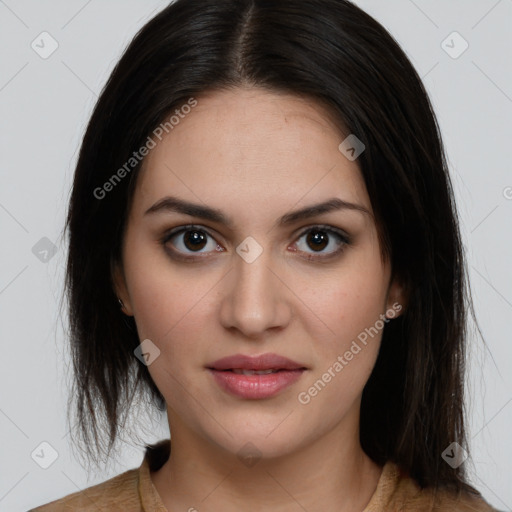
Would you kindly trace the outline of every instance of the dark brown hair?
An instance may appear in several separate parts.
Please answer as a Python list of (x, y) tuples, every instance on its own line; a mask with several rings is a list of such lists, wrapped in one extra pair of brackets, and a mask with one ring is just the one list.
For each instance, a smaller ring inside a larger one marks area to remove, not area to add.
[(128, 414), (133, 396), (146, 393), (152, 405), (163, 410), (164, 402), (147, 369), (133, 354), (140, 342), (133, 318), (126, 318), (120, 310), (112, 283), (112, 266), (121, 260), (121, 243), (140, 163), (102, 199), (94, 193), (122, 167), (153, 131), (173, 110), (206, 92), (248, 86), (309, 98), (327, 107), (345, 133), (354, 133), (367, 147), (357, 160), (375, 213), (382, 250), (407, 293), (405, 313), (385, 326), (378, 360), (362, 395), (360, 434), (362, 448), (376, 463), (395, 461), (423, 486), (451, 487), (456, 490), (473, 490), (467, 483), (463, 465), (453, 470), (440, 455), (454, 440), (467, 449), (464, 422), (463, 385), (467, 312), (473, 312), (452, 188), (437, 122), (422, 81), (395, 40), (380, 24), (348, 0), (177, 0), (154, 17), (139, 31), (112, 72), (98, 100), (84, 136), (75, 173), (66, 226), (70, 236), (66, 280), (74, 377), (73, 401), (80, 434), (91, 457), (94, 449), (111, 451), (118, 436), (123, 415)]

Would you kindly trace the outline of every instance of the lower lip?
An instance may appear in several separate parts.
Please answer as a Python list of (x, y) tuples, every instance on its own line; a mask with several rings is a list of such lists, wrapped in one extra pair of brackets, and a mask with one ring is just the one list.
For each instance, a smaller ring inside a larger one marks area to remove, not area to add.
[(221, 371), (212, 369), (208, 369), (222, 389), (236, 396), (247, 399), (262, 399), (274, 396), (298, 380), (304, 371), (303, 369), (293, 370), (282, 370), (276, 373), (247, 375), (239, 374), (229, 371)]

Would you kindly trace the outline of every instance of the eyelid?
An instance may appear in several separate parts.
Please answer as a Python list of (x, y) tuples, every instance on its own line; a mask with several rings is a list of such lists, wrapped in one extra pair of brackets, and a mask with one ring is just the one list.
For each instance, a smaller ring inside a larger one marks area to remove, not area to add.
[[(347, 243), (351, 241), (351, 238), (347, 232), (337, 227), (325, 224), (312, 224), (308, 226), (300, 228), (295, 236), (299, 238), (313, 229), (323, 229), (340, 235)], [(165, 232), (162, 238), (163, 240), (167, 240), (173, 236), (183, 231), (195, 229), (205, 232), (214, 239), (216, 237), (210, 232), (210, 228), (196, 224), (186, 224), (184, 225), (180, 225)]]
[[(201, 225), (195, 224), (184, 224), (186, 225), (181, 225), (166, 231), (159, 241), (163, 245), (165, 246), (169, 240), (175, 236), (187, 231), (194, 230), (200, 231), (205, 233), (211, 238), (215, 241), (218, 246), (221, 245), (217, 240), (215, 236), (211, 233), (209, 229)], [(187, 257), (186, 255), (182, 257), (190, 259), (193, 257), (204, 257), (209, 253), (196, 253), (196, 256)], [(182, 255), (183, 253), (175, 249), (171, 250), (176, 254)]]
[(329, 232), (334, 233), (338, 235), (342, 238), (344, 242), (349, 243), (351, 242), (351, 238), (348, 233), (341, 229), (334, 226), (329, 225), (325, 224), (313, 224), (302, 229), (297, 237), (299, 238), (313, 230), (317, 229), (318, 231), (323, 230)]

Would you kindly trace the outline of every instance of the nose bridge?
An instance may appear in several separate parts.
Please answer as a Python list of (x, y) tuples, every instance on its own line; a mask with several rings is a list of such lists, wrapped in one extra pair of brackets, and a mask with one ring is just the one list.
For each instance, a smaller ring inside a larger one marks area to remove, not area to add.
[(247, 239), (237, 247), (237, 253), (234, 257), (233, 267), (230, 278), (229, 287), (223, 300), (221, 315), (225, 327), (235, 327), (248, 336), (256, 336), (273, 327), (283, 326), (287, 321), (286, 307), (282, 293), (279, 287), (279, 280), (270, 269), (272, 266), (271, 253), (260, 246), (256, 246), (253, 241)]

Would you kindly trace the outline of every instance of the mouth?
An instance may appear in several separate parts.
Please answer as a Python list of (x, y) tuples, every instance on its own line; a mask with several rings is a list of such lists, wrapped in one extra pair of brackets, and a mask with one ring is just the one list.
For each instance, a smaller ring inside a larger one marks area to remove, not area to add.
[(229, 394), (245, 399), (260, 399), (271, 398), (296, 382), (308, 368), (287, 358), (274, 354), (264, 354), (256, 357), (239, 354), (221, 359), (211, 364), (206, 367), (216, 383), (221, 389)]

